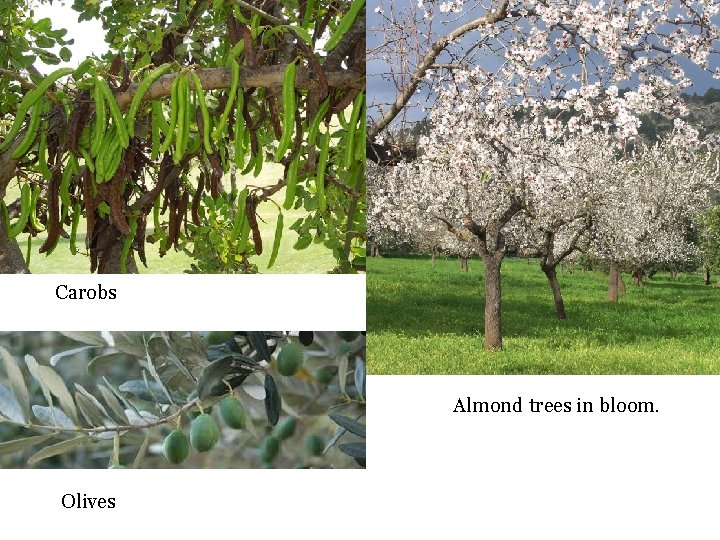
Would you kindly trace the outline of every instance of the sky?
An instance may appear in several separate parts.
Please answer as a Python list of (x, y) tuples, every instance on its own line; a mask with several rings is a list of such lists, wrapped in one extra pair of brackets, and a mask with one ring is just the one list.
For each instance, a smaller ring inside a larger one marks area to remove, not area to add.
[[(395, 100), (395, 88), (391, 83), (382, 79), (378, 74), (385, 70), (385, 64), (380, 61), (368, 62), (367, 70), (368, 78), (368, 103), (386, 103)], [(712, 78), (711, 74), (699, 69), (688, 62), (681, 63), (688, 76), (693, 82), (693, 86), (686, 91), (691, 94), (696, 93), (702, 95), (711, 87), (720, 88), (720, 81)], [(378, 45), (383, 36), (372, 31), (379, 26), (381, 16), (375, 12), (376, 8), (382, 5), (386, 10), (391, 2), (387, 0), (368, 0), (367, 6), (368, 22), (368, 36), (367, 41), (369, 49)], [(415, 107), (408, 113), (407, 120), (414, 121), (422, 118), (426, 115), (422, 110), (422, 104), (430, 97), (426, 86), (422, 91), (418, 92), (413, 100)], [(478, 16), (478, 12), (474, 11), (461, 16), (452, 23), (445, 26), (436, 23), (434, 28), (447, 31), (454, 28)], [(418, 0), (394, 0), (395, 9), (399, 10), (416, 2)], [(377, 117), (379, 112), (375, 109), (367, 112), (372, 117)], [(472, 32), (466, 37), (472, 40)], [(471, 6), (472, 2), (466, 2), (466, 6)]]
[[(78, 22), (78, 13), (73, 10), (70, 3), (55, 1), (51, 4), (35, 5), (35, 19), (50, 18), (54, 29), (66, 28), (68, 32), (65, 39), (74, 38), (76, 43), (67, 47), (74, 53), (69, 62), (62, 62), (57, 67), (67, 66), (75, 67), (86, 58), (93, 54), (100, 55), (107, 51), (108, 47), (104, 40), (104, 33), (101, 23), (97, 20)], [(44, 72), (48, 72), (53, 69), (48, 67)], [(58, 47), (54, 52), (60, 51)]]

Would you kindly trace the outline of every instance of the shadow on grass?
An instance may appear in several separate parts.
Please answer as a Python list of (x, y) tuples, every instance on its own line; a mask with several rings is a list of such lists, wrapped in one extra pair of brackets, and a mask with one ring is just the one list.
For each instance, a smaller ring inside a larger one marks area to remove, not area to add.
[[(525, 261), (509, 260), (503, 264), (503, 334), (509, 338), (525, 338), (542, 341), (553, 350), (567, 344), (581, 342), (589, 346), (621, 346), (661, 339), (675, 339), (689, 342), (707, 340), (720, 335), (715, 329), (720, 321), (720, 289), (705, 287), (699, 279), (670, 281), (656, 278), (641, 289), (630, 284), (617, 305), (606, 302), (606, 276), (595, 272), (564, 273), (559, 276), (569, 318), (564, 321), (557, 320), (548, 282), (536, 265), (527, 265)], [(372, 332), (387, 332), (412, 337), (439, 335), (477, 336), (483, 333), (484, 295), (480, 261), (471, 261), (471, 272), (466, 274), (456, 267), (456, 261), (439, 261), (436, 269), (431, 268), (429, 261), (420, 259), (385, 260), (375, 269), (371, 263), (368, 275), (368, 330)]]

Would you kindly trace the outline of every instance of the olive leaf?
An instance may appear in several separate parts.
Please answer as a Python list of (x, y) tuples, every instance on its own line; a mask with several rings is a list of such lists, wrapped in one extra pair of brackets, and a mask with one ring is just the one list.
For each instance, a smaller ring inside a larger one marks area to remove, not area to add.
[(52, 434), (41, 435), (8, 441), (0, 443), (0, 455), (7, 454), (11, 454), (25, 449), (35, 445), (40, 444), (56, 436), (53, 432)]
[(355, 385), (359, 396), (364, 396), (365, 392), (365, 378), (366, 374), (365, 369), (365, 364), (363, 360), (359, 357), (357, 357), (355, 363), (355, 372), (354, 377), (355, 381)]
[[(170, 404), (167, 397), (164, 394), (162, 387), (153, 381), (148, 381), (140, 379), (134, 379), (125, 382), (119, 386), (119, 391), (131, 394), (145, 401), (163, 404)], [(184, 402), (184, 399), (176, 393), (172, 393), (173, 399), (178, 402)]]
[(366, 430), (365, 426), (350, 418), (346, 416), (337, 414), (330, 414), (329, 416), (335, 423), (344, 428), (348, 431), (360, 437), (365, 438), (366, 436)]
[(233, 365), (233, 356), (226, 356), (208, 364), (201, 372), (197, 385), (197, 396), (201, 399), (213, 394), (218, 385), (221, 384), (227, 388), (222, 382), (225, 377), (233, 372), (232, 363)]
[(265, 387), (266, 395), (264, 403), (265, 403), (266, 412), (268, 423), (272, 426), (276, 425), (279, 419), (281, 411), (282, 401), (275, 382), (272, 376), (268, 373), (265, 374)]
[(6, 386), (0, 384), (0, 415), (16, 423), (22, 424), (26, 421), (22, 411), (22, 408), (13, 394)]
[(363, 441), (363, 443), (351, 443), (339, 445), (338, 447), (340, 451), (354, 458), (357, 463), (363, 467), (367, 466), (366, 465), (366, 445)]
[(144, 459), (145, 458), (150, 441), (150, 432), (145, 431), (144, 438), (139, 448), (135, 458), (132, 465), (132, 469), (137, 469), (141, 466)]
[(36, 373), (39, 378), (38, 381), (48, 389), (51, 394), (55, 396), (58, 400), (62, 409), (72, 418), (74, 422), (77, 422), (77, 410), (71, 394), (68, 390), (63, 378), (49, 366), (36, 365)]
[(350, 443), (338, 445), (338, 449), (344, 453), (354, 458), (365, 460), (366, 456), (366, 445), (363, 441), (362, 443)]
[(151, 375), (155, 381), (163, 391), (168, 400), (170, 404), (174, 404), (173, 400), (169, 391), (160, 377), (156, 369), (151, 357), (150, 353), (148, 349), (147, 342), (145, 342), (145, 357), (147, 364), (147, 368)]
[(88, 440), (88, 436), (82, 435), (72, 439), (66, 440), (44, 448), (36, 453), (28, 459), (28, 464), (33, 464), (44, 459), (70, 451), (83, 444)]
[(122, 352), (114, 352), (110, 353), (104, 354), (95, 357), (91, 360), (87, 367), (89, 374), (96, 375), (98, 370), (106, 366), (111, 366), (118, 361), (127, 358), (127, 354)]
[(93, 349), (98, 347), (93, 345), (84, 346), (72, 349), (66, 351), (62, 351), (51, 356), (49, 360), (49, 365), (54, 366), (62, 359), (69, 356), (92, 349)]
[(33, 414), (42, 425), (58, 427), (67, 429), (71, 429), (75, 427), (75, 423), (60, 409), (56, 407), (49, 407), (37, 405), (33, 405), (32, 410)]
[(11, 386), (13, 394), (21, 406), (25, 416), (29, 416), (29, 406), (30, 402), (29, 393), (21, 370), (13, 356), (4, 348), (0, 346), (0, 356), (2, 357), (4, 368)]
[(271, 360), (271, 353), (269, 349), (267, 344), (267, 340), (265, 332), (247, 332), (247, 336), (250, 343), (253, 349), (257, 352), (259, 357), (269, 363)]
[(49, 390), (43, 380), (39, 370), (39, 365), (36, 360), (32, 355), (26, 354), (25, 357), (25, 361), (29, 371), (33, 377), (39, 384), (44, 397), (49, 406), (53, 406), (51, 395)]
[(121, 422), (127, 422), (128, 420), (123, 408), (120, 402), (113, 392), (108, 388), (102, 385), (98, 385), (98, 389), (102, 395), (103, 398), (112, 411)]
[(61, 331), (60, 333), (73, 340), (88, 344), (89, 345), (101, 346), (105, 346), (106, 342), (101, 335), (97, 332), (75, 332)]

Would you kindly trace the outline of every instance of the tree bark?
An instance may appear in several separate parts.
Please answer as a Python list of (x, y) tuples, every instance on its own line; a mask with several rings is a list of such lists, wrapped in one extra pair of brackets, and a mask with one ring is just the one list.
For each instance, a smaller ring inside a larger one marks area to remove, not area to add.
[[(120, 261), (123, 245), (122, 237), (120, 240), (112, 244), (106, 253), (103, 253), (99, 260), (98, 270), (98, 274), (122, 274)], [(126, 264), (127, 274), (135, 274), (139, 273), (137, 265), (135, 261), (134, 252), (131, 248)]]
[(633, 280), (633, 284), (642, 288), (643, 286), (644, 271), (643, 268), (637, 268), (633, 270), (632, 274)]
[(502, 350), (501, 318), (501, 285), (500, 270), (502, 261), (505, 253), (499, 252), (483, 256), (485, 279), (485, 312), (484, 327), (485, 349), (490, 350)]
[(5, 274), (26, 274), (30, 273), (24, 257), (15, 238), (9, 239), (2, 223), (0, 219), (0, 273)]
[(614, 260), (610, 262), (609, 286), (608, 293), (608, 301), (614, 303), (618, 302), (618, 293), (619, 271), (619, 264)]
[(558, 319), (563, 320), (567, 318), (563, 300), (558, 280), (557, 279), (556, 269), (553, 267), (543, 267), (543, 271), (548, 279), (553, 293), (556, 312)]
[(626, 293), (627, 291), (625, 283), (623, 278), (622, 273), (619, 269), (618, 271), (618, 282), (619, 292), (622, 293)]
[(432, 255), (431, 262), (432, 260), (432, 268), (435, 268), (436, 266), (436, 252), (434, 248), (431, 253)]
[(711, 276), (709, 267), (706, 263), (706, 265), (704, 265), (704, 283), (706, 286), (710, 285)]

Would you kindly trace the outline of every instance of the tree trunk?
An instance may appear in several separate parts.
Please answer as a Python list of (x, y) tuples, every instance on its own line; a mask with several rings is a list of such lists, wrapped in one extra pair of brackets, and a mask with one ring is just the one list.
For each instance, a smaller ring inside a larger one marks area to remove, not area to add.
[(674, 270), (673, 269), (670, 273), (670, 276), (672, 280), (676, 280), (677, 278), (678, 272)]
[(468, 270), (468, 258), (466, 257), (462, 257), (461, 260), (461, 267), (467, 274)]
[[(121, 274), (121, 266), (120, 262), (123, 245), (123, 241), (121, 237), (120, 240), (112, 244), (106, 253), (103, 253), (99, 260), (98, 271), (97, 269), (98, 274)], [(131, 248), (126, 265), (128, 274), (135, 274), (139, 273), (135, 260), (134, 252)]]
[(15, 238), (9, 239), (2, 223), (0, 219), (0, 273), (7, 274), (17, 274), (30, 273), (25, 261), (24, 256)]
[(621, 293), (625, 293), (627, 292), (625, 283), (621, 271), (618, 271), (618, 280), (619, 292)]
[(556, 268), (549, 266), (542, 268), (550, 283), (554, 299), (556, 312), (558, 319), (563, 320), (567, 318), (565, 310), (564, 303), (556, 273)]
[(490, 350), (498, 350), (502, 349), (501, 317), (501, 287), (500, 270), (502, 261), (504, 254), (498, 252), (491, 255), (483, 255), (485, 279), (485, 310), (484, 327), (485, 349)]
[(618, 293), (619, 271), (619, 264), (614, 260), (610, 262), (609, 286), (608, 293), (608, 302), (618, 302)]
[(432, 255), (432, 260), (431, 258), (432, 264), (432, 268), (435, 268), (436, 266), (436, 252), (434, 248), (431, 253)]
[(643, 279), (645, 274), (644, 269), (640, 267), (641, 268), (635, 268), (632, 272), (633, 284), (642, 288), (643, 286)]
[(710, 269), (708, 265), (706, 265), (708, 264), (704, 265), (704, 283), (706, 286), (710, 285), (711, 276), (710, 273)]

